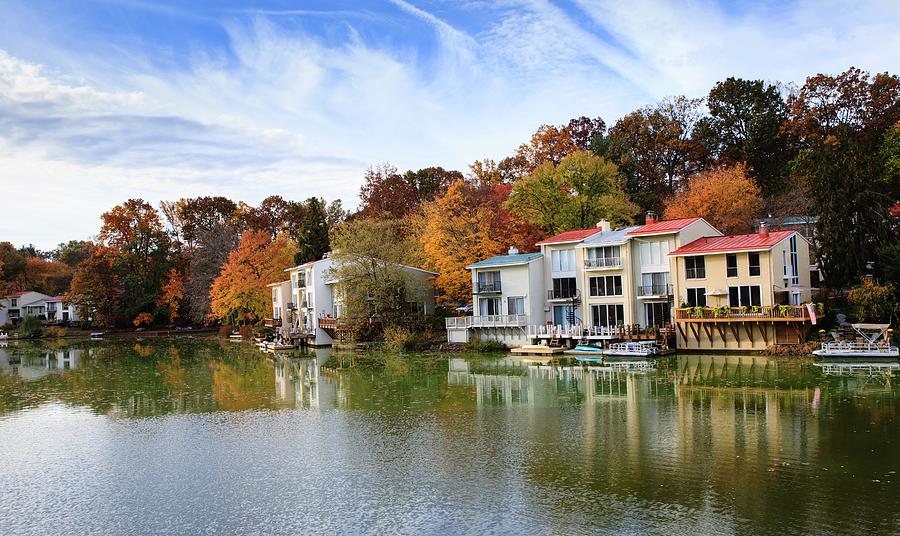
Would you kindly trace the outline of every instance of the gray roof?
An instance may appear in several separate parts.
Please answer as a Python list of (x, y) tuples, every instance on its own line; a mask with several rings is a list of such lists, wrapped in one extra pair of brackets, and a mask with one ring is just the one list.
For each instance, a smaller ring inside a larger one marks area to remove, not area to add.
[(466, 267), (468, 269), (501, 266), (525, 264), (543, 256), (541, 253), (518, 253), (520, 254), (506, 255), (500, 255), (483, 260), (472, 264)]
[(606, 245), (616, 245), (625, 243), (627, 240), (627, 233), (638, 228), (640, 226), (633, 226), (631, 227), (625, 227), (599, 233), (586, 238), (578, 247), (594, 247)]

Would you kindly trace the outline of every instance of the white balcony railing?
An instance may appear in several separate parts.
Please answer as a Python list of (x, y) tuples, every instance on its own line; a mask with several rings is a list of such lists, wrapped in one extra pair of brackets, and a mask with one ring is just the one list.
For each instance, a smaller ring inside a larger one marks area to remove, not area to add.
[(478, 315), (480, 316), (454, 317), (449, 317), (445, 319), (447, 328), (465, 328), (474, 327), (478, 328), (489, 327), (524, 327), (528, 325), (528, 315)]
[(596, 258), (588, 258), (584, 260), (584, 265), (586, 269), (599, 268), (617, 268), (622, 266), (622, 262), (621, 257), (600, 257)]

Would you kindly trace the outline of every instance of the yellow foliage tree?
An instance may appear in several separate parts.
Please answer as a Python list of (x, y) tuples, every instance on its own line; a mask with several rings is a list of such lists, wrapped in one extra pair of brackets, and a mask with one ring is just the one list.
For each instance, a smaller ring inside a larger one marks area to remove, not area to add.
[(465, 266), (499, 253), (504, 246), (491, 233), (492, 214), (488, 207), (467, 201), (464, 182), (460, 180), (452, 184), (445, 194), (423, 205), (417, 221), (417, 237), (421, 244), (426, 267), (440, 274), (434, 280), (435, 287), (442, 291), (438, 301), (445, 304), (465, 303), (470, 301), (472, 292), (471, 275)]
[(152, 314), (148, 312), (141, 312), (133, 319), (133, 323), (135, 327), (137, 327), (149, 325), (153, 322), (154, 318)]
[(156, 304), (158, 307), (166, 309), (170, 322), (174, 322), (178, 315), (181, 301), (184, 294), (183, 277), (176, 269), (172, 268), (169, 273), (167, 281), (161, 289), (160, 295), (157, 299)]
[(726, 234), (731, 234), (752, 231), (756, 219), (759, 215), (762, 207), (759, 189), (751, 178), (746, 175), (744, 164), (699, 173), (692, 177), (685, 189), (667, 201), (664, 216), (669, 219), (693, 217), (702, 217)]
[(265, 285), (283, 280), (286, 276), (284, 270), (293, 265), (293, 260), (298, 248), (286, 235), (280, 234), (273, 241), (269, 232), (249, 230), (242, 235), (238, 247), (229, 254), (228, 261), (223, 265), (219, 275), (213, 283), (210, 292), (212, 315), (220, 320), (229, 319), (237, 321), (256, 321), (271, 313), (271, 297)]

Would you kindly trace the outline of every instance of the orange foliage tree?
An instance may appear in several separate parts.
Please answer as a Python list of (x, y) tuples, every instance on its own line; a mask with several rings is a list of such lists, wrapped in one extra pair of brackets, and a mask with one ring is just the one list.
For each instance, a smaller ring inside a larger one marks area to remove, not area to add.
[(717, 169), (697, 174), (690, 179), (687, 188), (668, 200), (665, 210), (666, 219), (693, 217), (702, 217), (726, 234), (731, 234), (751, 231), (762, 207), (759, 189), (751, 178), (747, 176), (744, 165), (740, 164), (735, 166)]
[(170, 322), (174, 322), (179, 313), (181, 301), (184, 295), (183, 276), (173, 267), (169, 273), (167, 282), (162, 286), (160, 296), (157, 298), (156, 305), (161, 308), (165, 309)]
[(210, 292), (212, 315), (221, 320), (230, 319), (234, 321), (256, 321), (271, 313), (271, 297), (265, 285), (283, 280), (286, 276), (284, 270), (293, 265), (293, 260), (298, 248), (285, 234), (280, 234), (273, 240), (268, 232), (251, 230), (243, 233), (237, 248), (229, 254), (228, 260), (223, 266), (218, 277), (214, 281)]

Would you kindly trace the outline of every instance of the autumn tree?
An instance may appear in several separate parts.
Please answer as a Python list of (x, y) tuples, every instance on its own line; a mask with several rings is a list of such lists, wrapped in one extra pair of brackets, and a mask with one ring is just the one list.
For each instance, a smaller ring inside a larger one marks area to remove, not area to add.
[(793, 163), (794, 169), (807, 183), (811, 204), (818, 212), (819, 259), (829, 286), (840, 288), (851, 284), (867, 271), (867, 264), (874, 261), (879, 248), (893, 237), (888, 209), (898, 200), (898, 181), (888, 173), (882, 146), (890, 138), (889, 131), (900, 119), (900, 78), (886, 73), (872, 76), (860, 69), (852, 68), (837, 76), (822, 74), (807, 78), (806, 82), (789, 100), (790, 120), (787, 127), (798, 141), (799, 153)]
[(702, 172), (689, 179), (687, 187), (667, 201), (664, 215), (668, 219), (702, 217), (715, 227), (727, 234), (732, 234), (751, 231), (762, 207), (759, 187), (747, 175), (743, 163), (731, 167)]
[(131, 320), (121, 316), (119, 302), (123, 292), (123, 288), (120, 276), (115, 267), (117, 252), (113, 249), (99, 244), (93, 251), (91, 256), (80, 264), (73, 277), (66, 300), (78, 306), (82, 318), (90, 319), (105, 325), (115, 325)]
[[(194, 248), (199, 235), (212, 229), (220, 226), (232, 224), (237, 214), (238, 205), (229, 199), (221, 196), (206, 196), (194, 198), (183, 198), (173, 202), (161, 202), (161, 209), (167, 220), (176, 238), (184, 242), (188, 248)], [(266, 222), (267, 227), (270, 222)]]
[(52, 258), (57, 261), (61, 262), (73, 268), (77, 267), (80, 263), (87, 259), (92, 253), (95, 247), (94, 243), (90, 241), (78, 240), (71, 240), (67, 242), (59, 244), (52, 254)]
[(0, 272), (0, 280), (4, 281), (10, 284), (19, 278), (26, 270), (26, 258), (15, 247), (11, 242), (0, 242)]
[(568, 156), (555, 166), (549, 161), (540, 165), (529, 175), (514, 183), (507, 206), (515, 214), (535, 225), (548, 234), (555, 234), (564, 230), (593, 226), (601, 219), (606, 219), (615, 225), (630, 223), (638, 211), (638, 207), (630, 201), (624, 190), (624, 182), (616, 166), (602, 157), (584, 151), (580, 151)]
[(159, 297), (157, 299), (156, 304), (161, 313), (165, 315), (169, 322), (174, 323), (178, 317), (181, 307), (181, 303), (184, 296), (184, 287), (183, 276), (177, 269), (172, 268), (169, 272), (166, 282), (162, 287)]
[(265, 285), (285, 279), (284, 269), (292, 265), (297, 249), (294, 243), (284, 234), (280, 234), (273, 240), (266, 230), (247, 230), (241, 237), (238, 247), (230, 253), (226, 263), (210, 288), (211, 310), (213, 315), (220, 320), (254, 322), (271, 314), (271, 296)]
[(706, 99), (710, 115), (700, 120), (696, 128), (696, 137), (706, 148), (719, 165), (731, 166), (740, 163), (746, 163), (746, 173), (757, 183), (765, 197), (771, 197), (783, 192), (787, 187), (790, 161), (793, 157), (793, 147), (788, 135), (782, 128), (787, 119), (787, 106), (778, 88), (761, 80), (749, 80), (728, 78), (714, 86)]
[(694, 128), (703, 115), (701, 99), (689, 99), (685, 97), (677, 97), (631, 112), (621, 119), (610, 129), (608, 154), (619, 166), (626, 179), (626, 190), (643, 211), (651, 210), (661, 211), (665, 199), (676, 193), (681, 182), (701, 169), (708, 158), (704, 148), (693, 136)]
[(499, 236), (493, 235), (491, 226), (493, 215), (489, 207), (472, 202), (471, 186), (460, 180), (451, 185), (444, 195), (424, 205), (416, 221), (418, 239), (421, 245), (426, 267), (438, 273), (434, 280), (435, 287), (440, 290), (439, 301), (445, 304), (456, 304), (468, 302), (471, 296), (471, 275), (466, 266), (499, 253), (503, 246)]
[(408, 171), (401, 176), (395, 168), (387, 163), (367, 170), (360, 192), (361, 208), (360, 212), (366, 216), (401, 218), (414, 212), (419, 204), (442, 194), (453, 181), (463, 177), (459, 171), (446, 170), (440, 167), (429, 167), (414, 171)]
[(533, 171), (541, 164), (547, 162), (557, 165), (567, 156), (579, 151), (590, 149), (594, 138), (598, 136), (602, 136), (606, 128), (605, 122), (600, 117), (592, 119), (583, 116), (571, 120), (564, 126), (541, 125), (528, 143), (520, 145), (516, 152), (515, 157), (522, 169), (522, 176)]
[(16, 286), (23, 290), (32, 290), (54, 296), (62, 294), (68, 290), (73, 276), (73, 268), (61, 262), (50, 261), (37, 257), (28, 257), (26, 261), (25, 271), (19, 276)]

